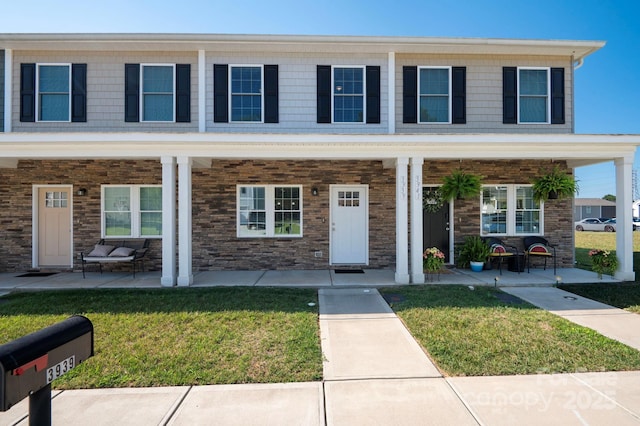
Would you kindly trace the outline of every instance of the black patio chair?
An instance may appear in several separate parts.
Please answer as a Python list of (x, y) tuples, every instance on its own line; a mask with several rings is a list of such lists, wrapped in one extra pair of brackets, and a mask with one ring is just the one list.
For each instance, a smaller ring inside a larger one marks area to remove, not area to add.
[(538, 257), (544, 259), (544, 270), (546, 270), (547, 259), (552, 258), (554, 267), (554, 275), (556, 274), (557, 268), (556, 245), (551, 244), (547, 239), (537, 236), (530, 236), (522, 238), (525, 250), (524, 252), (527, 264), (528, 272), (530, 272), (531, 257)]
[(489, 257), (491, 261), (497, 259), (500, 275), (502, 275), (502, 265), (503, 261), (515, 257), (516, 267), (519, 274), (520, 272), (520, 254), (516, 246), (506, 244), (500, 239), (496, 237), (483, 237), (483, 239), (490, 247), (491, 251)]

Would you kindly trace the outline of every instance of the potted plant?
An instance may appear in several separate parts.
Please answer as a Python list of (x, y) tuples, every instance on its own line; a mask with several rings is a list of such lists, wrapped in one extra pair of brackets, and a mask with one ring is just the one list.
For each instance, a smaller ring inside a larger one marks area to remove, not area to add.
[(431, 247), (426, 249), (423, 253), (423, 268), (426, 272), (431, 273), (435, 273), (440, 271), (444, 265), (445, 257), (444, 253), (436, 247)]
[(481, 271), (490, 254), (491, 250), (488, 244), (479, 236), (468, 236), (465, 240), (459, 250), (458, 259), (459, 264), (463, 267), (470, 266), (472, 270), (477, 272)]
[(533, 180), (533, 193), (535, 201), (544, 201), (550, 199), (559, 199), (571, 197), (578, 192), (579, 188), (578, 184), (574, 177), (560, 170), (559, 166), (557, 164), (551, 171)]
[(607, 250), (598, 249), (594, 249), (589, 251), (589, 255), (592, 261), (592, 270), (598, 274), (598, 278), (601, 279), (603, 273), (613, 276), (617, 269), (619, 264), (618, 259), (616, 255)]
[(440, 192), (443, 199), (449, 201), (456, 199), (460, 199), (478, 196), (481, 191), (481, 177), (477, 175), (460, 170), (454, 170), (451, 174), (443, 178), (443, 184), (440, 188)]

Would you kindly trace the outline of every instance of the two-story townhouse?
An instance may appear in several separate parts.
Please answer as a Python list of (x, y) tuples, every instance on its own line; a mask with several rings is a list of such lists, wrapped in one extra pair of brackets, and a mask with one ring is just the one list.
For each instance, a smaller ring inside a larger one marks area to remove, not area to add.
[[(620, 229), (616, 241), (621, 264), (618, 278), (633, 279), (631, 232), (626, 230), (626, 206), (631, 204), (631, 171), (638, 135), (579, 135), (574, 133), (574, 74), (587, 56), (605, 45), (601, 42), (576, 41), (437, 38), (141, 34), (0, 34), (0, 196), (1, 268), (12, 272), (29, 268), (78, 268), (76, 252), (90, 248), (100, 238), (153, 238), (150, 254), (155, 268), (162, 270), (162, 285), (191, 285), (194, 271), (236, 269), (322, 269), (354, 265), (394, 269), (397, 283), (423, 283), (422, 250), (436, 244), (453, 260), (453, 243), (469, 235), (495, 235), (521, 247), (523, 235), (544, 235), (557, 243), (560, 266), (573, 267), (573, 199), (534, 203), (530, 183), (541, 171), (557, 165), (571, 174), (575, 167), (607, 161), (615, 161)], [(430, 191), (454, 168), (482, 174), (484, 187), (480, 198), (457, 200), (427, 209)]]

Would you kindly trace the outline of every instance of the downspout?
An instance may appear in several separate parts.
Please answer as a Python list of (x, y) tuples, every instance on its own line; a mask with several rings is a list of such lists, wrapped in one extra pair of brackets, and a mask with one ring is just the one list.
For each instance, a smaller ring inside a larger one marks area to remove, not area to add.
[(583, 66), (584, 62), (584, 57), (583, 57), (574, 62), (574, 70), (576, 70)]

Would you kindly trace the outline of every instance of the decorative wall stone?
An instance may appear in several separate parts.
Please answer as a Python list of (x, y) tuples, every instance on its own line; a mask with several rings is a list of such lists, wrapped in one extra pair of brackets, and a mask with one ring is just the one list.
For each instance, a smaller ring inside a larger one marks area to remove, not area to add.
[[(395, 268), (395, 168), (384, 168), (381, 161), (214, 160), (210, 168), (196, 168), (192, 169), (193, 270), (324, 269), (329, 267), (330, 235), (329, 198), (331, 184), (367, 184), (369, 188), (369, 268)], [(101, 226), (101, 184), (162, 184), (162, 170), (160, 161), (109, 160), (43, 161), (19, 161), (17, 169), (0, 169), (0, 230), (3, 240), (0, 250), (0, 271), (21, 271), (31, 268), (32, 246), (32, 185), (73, 185), (73, 189), (87, 188), (87, 196), (73, 196), (73, 237), (75, 270), (80, 268), (77, 257), (78, 252), (91, 249), (100, 238)], [(302, 185), (303, 209), (303, 238), (238, 238), (236, 226), (236, 188), (238, 184)], [(540, 161), (447, 161), (426, 159), (423, 171), (425, 185), (438, 185), (445, 174), (458, 167), (483, 175), (485, 184), (527, 184), (549, 163)], [(551, 200), (544, 205), (545, 234), (553, 243), (558, 244), (558, 265), (565, 267), (573, 266), (573, 225), (572, 200)], [(455, 200), (454, 229), (455, 241), (462, 241), (466, 235), (478, 235), (480, 228), (479, 200)], [(154, 238), (145, 265), (148, 270), (161, 270), (162, 241)], [(522, 248), (521, 237), (510, 237), (505, 240)], [(320, 195), (312, 196), (310, 190), (317, 187)], [(315, 257), (315, 252), (322, 252), (322, 257)], [(120, 268), (129, 271), (129, 264)]]

